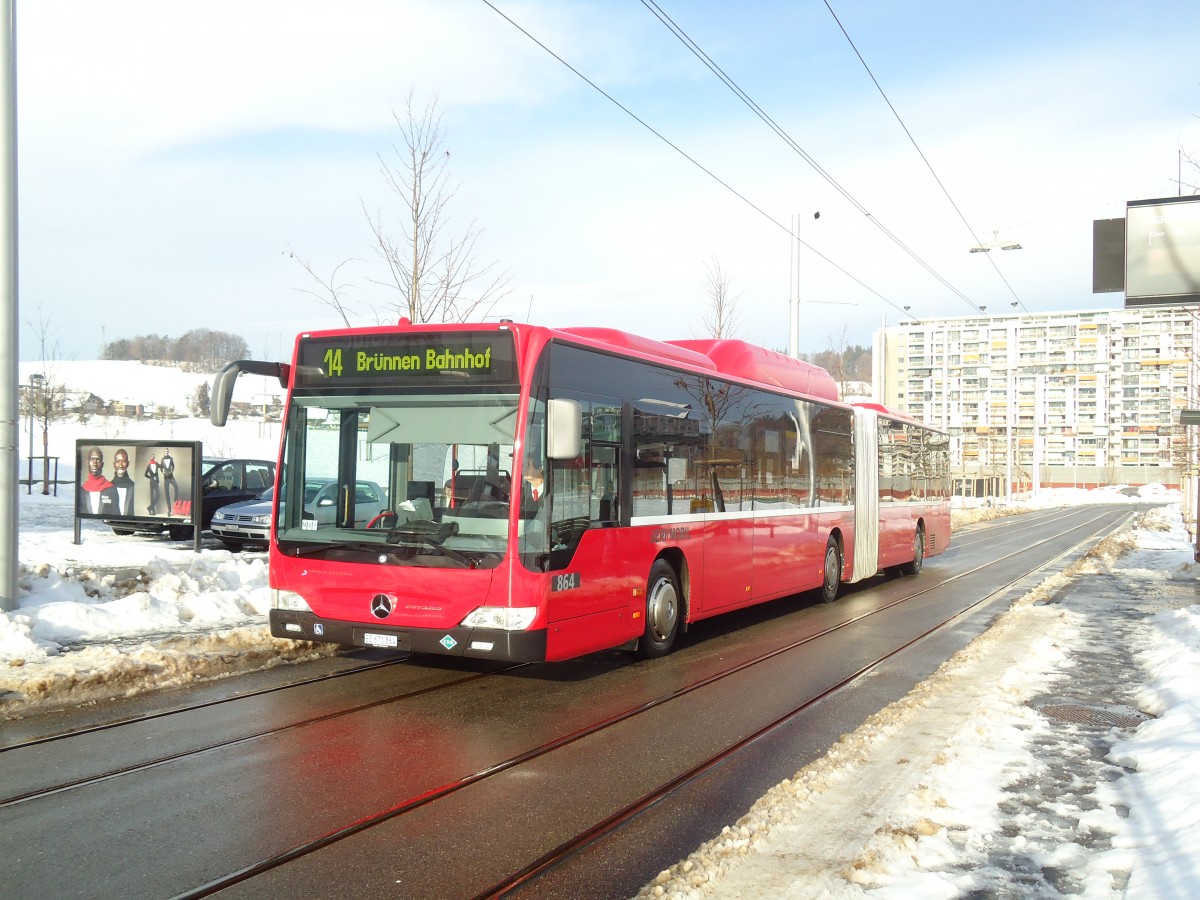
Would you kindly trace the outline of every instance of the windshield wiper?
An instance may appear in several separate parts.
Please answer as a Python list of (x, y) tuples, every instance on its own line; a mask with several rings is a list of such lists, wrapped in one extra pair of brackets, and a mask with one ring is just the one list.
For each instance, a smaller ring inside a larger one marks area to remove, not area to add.
[(384, 552), (391, 552), (399, 548), (382, 542), (352, 541), (325, 541), (323, 542), (304, 542), (303, 545), (283, 550), (286, 555), (297, 557), (308, 556), (334, 550), (352, 550), (375, 553)]
[(385, 542), (389, 544), (398, 544), (404, 539), (409, 539), (436, 549), (453, 559), (472, 569), (477, 568), (478, 564), (477, 560), (444, 545), (445, 540), (459, 533), (459, 522), (434, 523), (430, 522), (413, 522), (401, 527), (393, 528), (388, 530)]
[[(288, 556), (299, 557), (314, 555), (332, 551), (354, 551), (375, 554), (396, 554), (407, 550), (411, 552), (413, 543), (408, 541), (401, 543), (398, 539), (379, 542), (369, 541), (331, 541), (309, 544), (284, 551)], [(471, 568), (477, 568), (477, 562), (451, 549), (443, 547), (423, 535), (413, 534), (405, 536), (417, 538), (419, 543), (438, 548), (447, 556)]]
[(390, 543), (395, 543), (399, 537), (414, 537), (421, 538), (440, 546), (448, 538), (458, 534), (460, 525), (456, 521), (441, 523), (423, 520), (417, 520), (404, 525), (388, 529), (386, 539)]
[(297, 557), (313, 555), (335, 550), (352, 550), (372, 553), (395, 552), (415, 544), (430, 547), (440, 551), (447, 557), (471, 569), (478, 568), (479, 561), (443, 544), (445, 540), (459, 533), (459, 526), (457, 522), (440, 523), (428, 522), (413, 522), (401, 527), (389, 529), (383, 541), (341, 541), (305, 542), (301, 545), (282, 551), (291, 556)]
[(289, 555), (296, 556), (307, 556), (322, 552), (342, 546), (341, 542), (328, 542), (313, 543), (305, 542), (303, 546), (297, 546), (288, 550), (282, 551)]

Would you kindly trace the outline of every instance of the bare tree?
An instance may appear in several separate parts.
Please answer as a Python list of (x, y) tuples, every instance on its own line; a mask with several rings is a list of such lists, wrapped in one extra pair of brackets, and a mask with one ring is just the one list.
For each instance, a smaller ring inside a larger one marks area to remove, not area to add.
[[(1181, 144), (1179, 152), (1181, 162), (1186, 161), (1188, 167), (1195, 170), (1196, 176), (1200, 180), (1200, 160), (1193, 154), (1184, 149)], [(1200, 183), (1193, 183), (1185, 180), (1181, 171), (1178, 183), (1181, 195), (1185, 189), (1190, 191), (1192, 195), (1200, 194)]]
[(732, 294), (730, 290), (731, 280), (714, 255), (705, 265), (705, 290), (708, 301), (708, 307), (702, 318), (702, 326), (706, 336), (716, 339), (734, 338), (740, 323), (740, 312), (738, 308), (740, 296)]
[(55, 367), (60, 346), (56, 338), (57, 326), (53, 320), (48, 318), (39, 304), (36, 319), (27, 323), (33, 331), (40, 353), (42, 372), (30, 375), (30, 385), (26, 387), (25, 410), (31, 421), (42, 431), (42, 463), (43, 467), (42, 490), (43, 495), (49, 495), (49, 468), (48, 437), (51, 423), (66, 417), (66, 387), (56, 380)]
[(847, 336), (848, 326), (844, 324), (840, 335), (830, 335), (827, 339), (827, 352), (824, 357), (827, 362), (822, 363), (838, 385), (839, 397), (845, 398), (848, 378), (846, 363), (848, 344)]
[(295, 259), (319, 287), (319, 290), (309, 289), (297, 289), (316, 299), (318, 303), (328, 306), (336, 312), (347, 327), (351, 327), (350, 315), (355, 312), (347, 306), (343, 298), (344, 292), (352, 286), (339, 282), (339, 272), (347, 263), (358, 260), (346, 259), (334, 267), (328, 278), (324, 278), (318, 275), (310, 261), (298, 256), (289, 245), (287, 253), (290, 258)]
[(410, 91), (403, 115), (392, 111), (403, 141), (392, 146), (392, 159), (378, 155), (382, 173), (389, 188), (400, 199), (403, 211), (399, 219), (399, 237), (392, 235), (381, 211), (372, 214), (363, 203), (363, 211), (374, 234), (377, 250), (389, 270), (390, 281), (378, 282), (396, 291), (390, 308), (414, 322), (461, 321), (484, 314), (509, 292), (507, 273), (496, 273), (496, 262), (480, 267), (474, 258), (480, 232), (473, 222), (461, 237), (449, 232), (449, 205), (457, 190), (448, 184), (447, 166), (451, 154), (445, 147), (445, 129), (435, 100), (417, 112)]

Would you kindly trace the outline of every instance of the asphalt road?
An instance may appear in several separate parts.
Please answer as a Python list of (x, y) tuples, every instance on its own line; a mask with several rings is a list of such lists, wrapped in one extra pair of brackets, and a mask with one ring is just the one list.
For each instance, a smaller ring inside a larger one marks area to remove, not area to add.
[[(57, 717), (43, 728), (60, 736), (31, 743), (37, 722), (0, 724), (0, 881), (7, 897), (76, 896), (168, 897), (216, 891), (232, 895), (479, 897), (603, 821), (611, 824), (559, 862), (512, 890), (515, 895), (546, 897), (624, 897), (742, 814), (765, 790), (820, 755), (841, 735), (914, 685), (987, 626), (1004, 607), (1132, 515), (1128, 506), (1035, 512), (956, 533), (951, 551), (930, 560), (917, 578), (875, 579), (852, 587), (832, 606), (801, 595), (697, 624), (667, 658), (643, 662), (616, 651), (566, 663), (505, 669), (429, 657), (358, 668), (386, 656), (361, 654)], [(698, 769), (643, 810), (640, 798)]]

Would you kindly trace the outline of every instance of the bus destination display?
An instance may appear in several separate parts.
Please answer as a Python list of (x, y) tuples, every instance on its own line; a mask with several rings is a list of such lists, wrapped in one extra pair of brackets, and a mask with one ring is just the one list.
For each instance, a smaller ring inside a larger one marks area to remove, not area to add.
[(430, 385), (473, 383), (497, 384), (514, 382), (516, 378), (514, 345), (510, 333), (463, 333), (401, 336), (371, 335), (345, 339), (310, 339), (302, 342), (299, 352), (299, 368), (296, 374), (296, 385), (307, 387), (362, 384), (382, 382)]

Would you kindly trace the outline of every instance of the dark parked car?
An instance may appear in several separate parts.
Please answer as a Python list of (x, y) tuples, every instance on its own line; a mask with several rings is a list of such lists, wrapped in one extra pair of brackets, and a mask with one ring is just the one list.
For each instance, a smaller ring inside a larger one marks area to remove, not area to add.
[(232, 459), (214, 461), (213, 465), (205, 470), (201, 480), (203, 494), (201, 526), (207, 529), (216, 510), (231, 503), (255, 499), (267, 488), (273, 486), (275, 479), (275, 463), (262, 460)]
[[(252, 500), (229, 505), (215, 511), (211, 521), (211, 531), (231, 549), (239, 550), (249, 543), (266, 545), (269, 541), (270, 522), (274, 492), (273, 487)], [(319, 524), (332, 524), (335, 520), (338, 486), (335, 478), (307, 478), (304, 483), (304, 506), (307, 517), (315, 518)], [(355, 527), (365, 527), (387, 508), (386, 493), (380, 485), (372, 481), (360, 480), (356, 482), (355, 505)]]
[[(203, 461), (204, 470), (201, 478), (202, 498), (197, 518), (202, 530), (209, 528), (213, 516), (216, 510), (231, 503), (253, 499), (275, 483), (275, 465), (273, 461), (253, 459), (207, 459)], [(117, 534), (131, 534), (135, 532), (159, 532), (166, 529), (174, 540), (186, 540), (192, 537), (191, 525), (148, 522), (110, 522)]]

